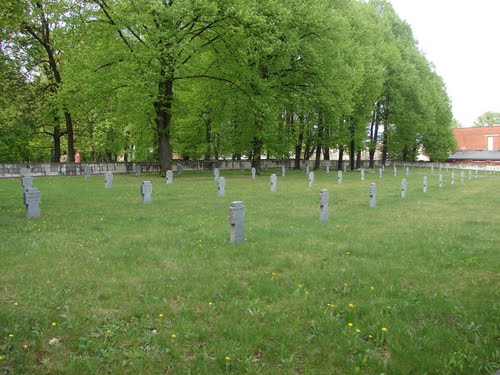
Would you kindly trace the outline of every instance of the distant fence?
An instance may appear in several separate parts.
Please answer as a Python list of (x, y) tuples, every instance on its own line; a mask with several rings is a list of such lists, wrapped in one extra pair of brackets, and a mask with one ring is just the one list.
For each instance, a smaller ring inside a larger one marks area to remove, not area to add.
[[(31, 176), (76, 176), (85, 174), (84, 167), (90, 167), (93, 175), (104, 174), (109, 171), (118, 174), (135, 174), (137, 166), (141, 166), (141, 173), (160, 173), (159, 162), (118, 162), (114, 163), (30, 163), (8, 164), (0, 164), (0, 178), (19, 177), (23, 168), (29, 169)], [(185, 171), (211, 171), (216, 167), (222, 170), (251, 170), (251, 161), (247, 160), (220, 160), (216, 161), (172, 161), (172, 170), (176, 171), (181, 168)], [(417, 168), (422, 167), (441, 167), (446, 168), (465, 169), (491, 171), (500, 171), (500, 167), (486, 164), (444, 163), (416, 162), (394, 162), (388, 161), (385, 166), (391, 166), (395, 165), (400, 166)], [(295, 160), (262, 160), (261, 165), (262, 169), (276, 169), (284, 166), (287, 168), (293, 168), (295, 164)], [(336, 168), (337, 164), (337, 160), (322, 160), (320, 163), (322, 169), (327, 167)], [(314, 160), (300, 162), (301, 168), (314, 165)], [(361, 162), (361, 168), (368, 168), (369, 162), (365, 160)], [(380, 161), (375, 161), (376, 168), (380, 167)], [(349, 169), (349, 161), (344, 161)]]

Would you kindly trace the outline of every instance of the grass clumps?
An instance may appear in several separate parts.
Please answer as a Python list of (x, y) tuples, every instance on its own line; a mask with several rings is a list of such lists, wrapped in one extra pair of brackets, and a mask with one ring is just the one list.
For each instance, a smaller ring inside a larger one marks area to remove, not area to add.
[[(269, 191), (269, 173), (252, 180), (249, 173), (226, 172), (226, 197), (219, 197), (211, 173), (185, 173), (168, 186), (160, 177), (115, 175), (112, 189), (104, 189), (102, 178), (95, 176), (88, 180), (78, 177), (35, 178), (33, 185), (42, 191), (41, 218), (25, 220), (22, 205), (22, 195), (17, 178), (0, 180), (0, 219), (2, 282), (0, 293), (0, 373), (198, 373), (419, 373), (476, 374), (493, 373), (498, 369), (498, 299), (499, 199), (494, 199), (500, 187), (498, 176), (489, 176), (438, 188), (437, 176), (429, 176), (429, 193), (422, 193), (422, 170), (408, 175), (408, 198), (400, 198), (400, 177), (371, 174), (362, 182), (357, 173), (345, 173), (343, 183), (338, 185), (335, 173), (316, 172), (314, 188), (310, 188), (304, 172), (288, 171), (286, 177), (280, 177), (276, 194)], [(245, 243), (234, 246), (229, 243), (228, 207), (232, 201), (241, 200), (246, 205)], [(330, 191), (330, 221), (319, 222), (319, 192), (323, 187)], [(143, 179), (153, 181), (153, 203), (143, 206), (138, 188)], [(368, 183), (377, 182), (378, 207), (369, 210)]]

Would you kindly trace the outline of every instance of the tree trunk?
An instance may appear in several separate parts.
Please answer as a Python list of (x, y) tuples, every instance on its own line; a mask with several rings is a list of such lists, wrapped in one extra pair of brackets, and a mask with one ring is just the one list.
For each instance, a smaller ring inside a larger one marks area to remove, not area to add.
[(339, 155), (338, 159), (337, 168), (339, 171), (342, 170), (343, 162), (343, 157), (344, 147), (342, 146), (340, 147), (339, 148)]
[(324, 144), (323, 151), (323, 156), (324, 160), (330, 160), (330, 147), (329, 147), (325, 145)]
[(216, 140), (214, 150), (214, 160), (218, 160), (220, 156), (220, 137), (216, 137)]
[(60, 161), (61, 151), (61, 136), (59, 126), (55, 126), (52, 134), (54, 145), (53, 163), (57, 163)]
[(302, 144), (297, 144), (295, 148), (295, 154), (294, 165), (294, 169), (300, 169), (300, 164), (302, 148)]
[(355, 170), (355, 140), (353, 139), (351, 139), (350, 146), (349, 155), (350, 161), (350, 169), (351, 171)]
[(377, 103), (377, 106), (373, 113), (373, 116), (370, 128), (370, 134), (369, 157), (369, 168), (374, 168), (374, 156), (376, 151), (377, 145), (378, 134), (379, 126), (379, 117), (380, 103)]
[(314, 151), (314, 144), (309, 140), (307, 140), (305, 146), (304, 156), (304, 160), (307, 161), (309, 160), (311, 156), (313, 151)]
[(162, 175), (171, 168), (171, 156), (170, 133), (170, 129), (172, 114), (173, 84), (173, 73), (171, 70), (167, 78), (165, 69), (161, 69), (161, 75), (165, 78), (158, 83), (158, 99), (155, 103), (156, 118), (159, 148), (159, 152), (160, 172)]
[(356, 169), (360, 169), (361, 167), (361, 151), (358, 151), (356, 157)]
[[(42, 13), (41, 22), (41, 32), (42, 38), (38, 39), (44, 48), (47, 54), (48, 62), (56, 83), (54, 91), (57, 95), (57, 92), (60, 88), (62, 84), (62, 78), (60, 73), (58, 64), (55, 57), (55, 52), (52, 46), (52, 42), (50, 34), (51, 32), (50, 26), (41, 4), (37, 2), (37, 6)], [(74, 162), (75, 149), (74, 146), (74, 133), (72, 120), (70, 112), (65, 104), (63, 104), (63, 109), (66, 126), (66, 133), (68, 141), (68, 162)]]
[(206, 150), (204, 160), (206, 161), (210, 160), (211, 154), (211, 146), (212, 148), (211, 141), (211, 121), (212, 120), (208, 119), (205, 121), (206, 125)]
[(255, 136), (252, 143), (253, 147), (252, 156), (252, 167), (256, 169), (256, 173), (260, 175), (261, 167), (261, 159), (262, 145), (262, 141)]
[(305, 125), (304, 120), (302, 116), (299, 117), (300, 125), (299, 130), (299, 134), (295, 149), (295, 158), (294, 169), (300, 169), (300, 163), (303, 144), (304, 137), (304, 133)]
[(72, 119), (70, 112), (65, 108), (64, 110), (64, 114), (66, 126), (66, 130), (68, 145), (68, 161), (70, 162), (74, 162), (75, 160), (75, 152), (74, 137), (74, 133)]
[(318, 170), (320, 167), (321, 153), (322, 153), (324, 138), (323, 116), (322, 112), (319, 112), (318, 117), (317, 143), (315, 157), (314, 170)]
[(382, 165), (385, 166), (386, 164), (388, 148), (387, 147), (387, 133), (388, 132), (384, 131), (383, 139), (382, 156)]
[(369, 152), (369, 168), (374, 168), (374, 158), (375, 150), (370, 149)]
[(316, 148), (316, 153), (315, 157), (314, 170), (318, 170), (320, 167), (320, 161), (321, 157), (322, 145), (320, 144), (318, 144)]

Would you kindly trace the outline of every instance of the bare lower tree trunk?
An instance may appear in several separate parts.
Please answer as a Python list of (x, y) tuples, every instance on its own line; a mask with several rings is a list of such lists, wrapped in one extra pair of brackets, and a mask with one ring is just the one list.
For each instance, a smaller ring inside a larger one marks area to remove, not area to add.
[(370, 128), (370, 133), (369, 156), (369, 168), (374, 168), (374, 156), (376, 151), (378, 138), (378, 134), (380, 119), (379, 121), (380, 114), (379, 112), (381, 107), (381, 103), (377, 103), (377, 107), (373, 112), (373, 116)]
[(210, 160), (211, 154), (211, 146), (212, 148), (211, 141), (211, 120), (209, 119), (207, 119), (205, 123), (206, 123), (206, 150), (204, 160), (206, 161)]
[(330, 160), (330, 147), (329, 147), (325, 145), (323, 149), (323, 156), (324, 160)]
[(160, 170), (161, 174), (165, 174), (166, 171), (171, 168), (171, 155), (170, 132), (173, 91), (173, 72), (170, 72), (168, 78), (164, 69), (161, 69), (161, 75), (165, 78), (158, 83), (158, 99), (155, 103), (157, 129), (159, 146), (159, 154)]
[(343, 157), (344, 147), (342, 146), (340, 147), (339, 148), (339, 155), (338, 159), (337, 168), (338, 170), (342, 170), (343, 162)]
[(382, 156), (382, 165), (384, 166), (386, 165), (388, 149), (387, 144), (387, 133), (388, 132), (384, 131), (383, 139)]
[(361, 167), (361, 151), (358, 151), (356, 157), (356, 169), (360, 169)]
[(317, 143), (315, 157), (314, 170), (318, 170), (320, 167), (321, 153), (323, 146), (323, 141), (324, 141), (323, 137), (324, 133), (323, 120), (323, 116), (322, 112), (319, 112), (318, 117), (317, 141)]
[(369, 152), (369, 168), (374, 168), (374, 160), (375, 150), (370, 149)]
[(70, 162), (74, 162), (75, 160), (75, 152), (74, 137), (74, 133), (72, 119), (70, 112), (66, 109), (64, 109), (64, 114), (66, 126), (66, 130), (68, 145), (68, 161)]
[(350, 143), (349, 155), (350, 161), (350, 169), (351, 171), (355, 170), (355, 141), (353, 138)]
[(253, 144), (252, 159), (252, 167), (256, 169), (256, 173), (260, 175), (261, 167), (261, 159), (262, 145), (262, 141), (256, 137), (254, 137), (252, 144)]
[(296, 144), (295, 151), (295, 158), (294, 169), (300, 169), (300, 163), (303, 144), (304, 138), (304, 133), (305, 125), (304, 120), (302, 116), (300, 116), (299, 119), (300, 123), (298, 139)]
[(321, 153), (322, 149), (322, 145), (320, 144), (318, 144), (316, 148), (315, 159), (314, 166), (314, 170), (318, 170), (320, 167)]
[(302, 145), (297, 144), (295, 148), (294, 168), (295, 169), (300, 169), (300, 164), (302, 148)]
[(57, 164), (60, 160), (61, 152), (61, 137), (60, 130), (58, 126), (55, 126), (52, 135), (54, 146), (53, 162)]

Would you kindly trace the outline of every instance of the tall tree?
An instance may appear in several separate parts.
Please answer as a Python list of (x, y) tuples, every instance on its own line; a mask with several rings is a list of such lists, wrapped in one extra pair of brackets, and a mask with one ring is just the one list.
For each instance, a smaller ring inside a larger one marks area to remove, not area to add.
[(479, 116), (474, 123), (475, 128), (476, 127), (480, 127), (491, 126), (500, 124), (500, 113), (498, 112), (488, 111)]
[(171, 139), (172, 120), (174, 111), (174, 83), (181, 79), (206, 77), (205, 70), (194, 72), (190, 69), (190, 64), (207, 48), (221, 39), (226, 30), (226, 20), (231, 17), (231, 10), (226, 11), (224, 1), (207, 2), (200, 0), (187, 0), (169, 1), (151, 0), (140, 2), (131, 2), (95, 0), (100, 9), (98, 16), (100, 21), (105, 24), (106, 28), (121, 41), (122, 47), (128, 50), (129, 54), (127, 58), (135, 68), (136, 80), (142, 82), (154, 109), (154, 118), (158, 143), (158, 152), (161, 171), (171, 168), (171, 158), (172, 154)]
[[(61, 66), (64, 60), (63, 51), (58, 48), (58, 38), (65, 28), (64, 19), (70, 10), (69, 4), (64, 1), (55, 2), (48, 0), (23, 0), (19, 1), (7, 0), (3, 5), (7, 21), (4, 30), (4, 34), (9, 42), (2, 46), (11, 55), (24, 60), (24, 68), (36, 75), (43, 75), (47, 78), (46, 88), (52, 95), (56, 109), (52, 109), (54, 122), (53, 131), (48, 133), (52, 135), (54, 143), (53, 161), (59, 161), (60, 143), (62, 135), (67, 135), (69, 161), (74, 161), (74, 145), (73, 118), (66, 102), (57, 100), (57, 95), (63, 84), (63, 78), (61, 74)], [(59, 111), (61, 111), (65, 126), (61, 129), (59, 121), (60, 116)]]

